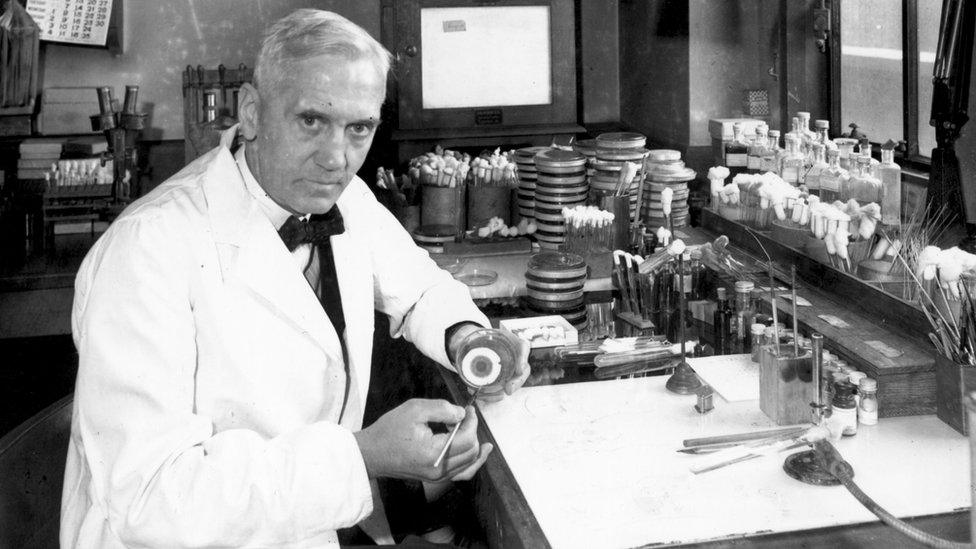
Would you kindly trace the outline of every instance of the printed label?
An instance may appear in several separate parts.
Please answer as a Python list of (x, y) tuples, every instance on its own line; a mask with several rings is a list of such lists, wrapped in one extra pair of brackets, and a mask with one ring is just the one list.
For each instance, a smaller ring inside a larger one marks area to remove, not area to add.
[(464, 32), (466, 29), (466, 24), (464, 20), (445, 20), (442, 25), (444, 33), (453, 32)]
[(869, 341), (865, 341), (865, 344), (881, 353), (883, 355), (888, 358), (896, 358), (901, 356), (905, 353), (898, 349), (892, 347), (881, 341), (873, 340)]
[(761, 158), (757, 156), (747, 156), (747, 168), (751, 170), (759, 170), (761, 165)]
[(726, 154), (726, 167), (746, 167), (748, 160), (747, 154), (734, 153), (732, 154)]
[(826, 322), (832, 326), (838, 328), (845, 328), (850, 327), (850, 324), (838, 317), (833, 315), (826, 314), (822, 314), (817, 317)]
[(834, 177), (825, 176), (821, 176), (820, 181), (820, 188), (823, 190), (839, 192), (840, 182), (838, 178)]

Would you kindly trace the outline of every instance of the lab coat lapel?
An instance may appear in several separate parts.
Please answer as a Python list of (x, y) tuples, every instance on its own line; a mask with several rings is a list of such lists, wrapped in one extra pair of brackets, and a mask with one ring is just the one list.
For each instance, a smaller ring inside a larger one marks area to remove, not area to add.
[(276, 316), (313, 341), (328, 355), (329, 359), (341, 364), (342, 358), (337, 334), (314, 293), (270, 222), (247, 191), (235, 161), (227, 148), (221, 148), (211, 165), (205, 185), (209, 214), (224, 284), (240, 283), (242, 289), (266, 307)]
[[(370, 373), (368, 352), (366, 358), (361, 360), (363, 345), (371, 345), (372, 341), (373, 303), (373, 287), (368, 253), (363, 253), (362, 244), (352, 235), (347, 222), (345, 232), (331, 238), (335, 261), (337, 281), (342, 299), (343, 314), (346, 322), (346, 342), (351, 364), (351, 368), (355, 368), (356, 382), (360, 395), (359, 403), (364, 403), (367, 393)], [(338, 205), (345, 219), (353, 217), (345, 211), (344, 202), (341, 198)]]

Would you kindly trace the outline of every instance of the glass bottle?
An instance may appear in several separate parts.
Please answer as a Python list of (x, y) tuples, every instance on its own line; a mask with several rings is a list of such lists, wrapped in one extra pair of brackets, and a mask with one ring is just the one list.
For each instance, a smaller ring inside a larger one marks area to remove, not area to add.
[(805, 158), (800, 149), (800, 145), (799, 138), (794, 135), (786, 135), (786, 153), (782, 159), (779, 172), (781, 178), (786, 182), (794, 186), (801, 185), (804, 166)]
[(730, 316), (727, 312), (729, 305), (727, 297), (727, 289), (720, 286), (717, 290), (717, 306), (713, 315), (714, 346), (715, 354), (720, 355), (727, 354), (727, 343), (729, 331), (729, 318)]
[(748, 148), (747, 157), (747, 171), (750, 173), (759, 173), (761, 166), (761, 160), (766, 151), (768, 145), (767, 126), (761, 124), (756, 127), (756, 134), (754, 139)]
[(877, 424), (878, 418), (877, 381), (874, 379), (866, 377), (860, 380), (859, 387), (860, 401), (858, 405), (858, 420), (861, 425), (873, 425)]
[(863, 205), (871, 203), (882, 204), (882, 199), (881, 192), (882, 188), (881, 181), (872, 175), (870, 166), (871, 162), (871, 157), (866, 155), (860, 155), (857, 160), (857, 169), (854, 175), (850, 179), (850, 194), (849, 198), (856, 200), (859, 204)]
[(825, 150), (833, 144), (829, 137), (829, 120), (818, 119), (814, 123), (817, 136), (814, 142), (822, 144), (825, 146)]
[(755, 314), (751, 306), (751, 293), (754, 288), (754, 284), (749, 281), (737, 281), (735, 284), (735, 309), (736, 313), (735, 322), (735, 337), (734, 337), (736, 353), (747, 353), (751, 352), (750, 332)]
[(778, 172), (779, 161), (781, 152), (779, 145), (780, 132), (777, 130), (769, 130), (767, 145), (760, 161), (759, 173), (774, 172)]
[(810, 150), (811, 144), (817, 140), (817, 133), (810, 129), (810, 124), (811, 116), (810, 112), (800, 111), (796, 113), (799, 121), (799, 127), (802, 151), (805, 153)]
[(751, 358), (752, 362), (759, 363), (761, 358), (760, 356), (763, 345), (765, 345), (764, 338), (764, 333), (766, 329), (766, 325), (755, 323), (750, 326), (750, 336)]
[(832, 424), (831, 431), (840, 431), (843, 436), (854, 436), (857, 432), (857, 410), (854, 397), (854, 386), (848, 381), (839, 381), (834, 384), (834, 392), (832, 402), (832, 414), (830, 420)]
[(826, 148), (824, 144), (817, 142), (812, 145), (813, 149), (813, 160), (804, 178), (804, 183), (811, 195), (819, 195), (820, 191), (822, 174), (829, 166), (826, 160)]
[(668, 262), (656, 273), (654, 284), (657, 295), (657, 313), (654, 319), (657, 329), (657, 333), (667, 336), (673, 333), (673, 328), (671, 325), (672, 313), (676, 311), (677, 297), (674, 286), (676, 266), (673, 260)]
[(713, 356), (715, 353), (715, 348), (707, 342), (705, 340), (703, 330), (705, 322), (697, 322), (698, 330), (698, 340), (693, 349), (693, 355), (696, 357), (702, 357)]
[(725, 144), (725, 161), (730, 173), (730, 177), (746, 172), (748, 157), (748, 145), (744, 139), (742, 127), (741, 123), (733, 123), (733, 140)]
[(846, 188), (849, 175), (846, 169), (841, 168), (839, 161), (840, 155), (840, 151), (836, 150), (831, 150), (827, 152), (827, 159), (828, 167), (821, 172), (819, 185), (821, 201), (828, 204), (841, 199), (841, 194), (842, 188)]
[(878, 170), (882, 188), (882, 201), (881, 206), (882, 224), (889, 226), (899, 226), (901, 222), (901, 167), (894, 162), (894, 143), (889, 140), (881, 149), (881, 163)]
[(704, 299), (706, 295), (705, 290), (707, 282), (707, 268), (702, 262), (702, 255), (700, 250), (696, 249), (690, 253), (690, 267), (692, 279), (692, 288), (689, 297), (690, 301), (696, 301)]
[(854, 152), (854, 148), (858, 141), (852, 138), (836, 138), (833, 140), (839, 152), (839, 163), (841, 168), (848, 170), (851, 168), (851, 158)]
[(755, 287), (751, 294), (751, 307), (755, 313), (753, 320), (754, 323), (758, 323), (767, 326), (772, 322), (772, 317), (762, 312), (763, 308), (764, 291)]

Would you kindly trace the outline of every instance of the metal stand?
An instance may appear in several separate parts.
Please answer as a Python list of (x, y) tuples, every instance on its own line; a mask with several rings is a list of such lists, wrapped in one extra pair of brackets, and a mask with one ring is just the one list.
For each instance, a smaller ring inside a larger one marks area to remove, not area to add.
[(677, 394), (692, 394), (702, 387), (702, 381), (686, 361), (685, 309), (686, 305), (684, 290), (683, 259), (681, 255), (677, 256), (678, 265), (678, 275), (680, 282), (677, 289), (679, 294), (679, 332), (681, 354), (679, 363), (676, 367), (674, 373), (666, 383), (666, 389)]

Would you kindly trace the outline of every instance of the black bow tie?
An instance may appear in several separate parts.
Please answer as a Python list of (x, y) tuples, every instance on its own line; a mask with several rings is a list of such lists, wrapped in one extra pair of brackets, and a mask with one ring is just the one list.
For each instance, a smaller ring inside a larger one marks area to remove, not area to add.
[(288, 250), (292, 251), (300, 245), (306, 243), (317, 245), (327, 242), (330, 236), (344, 233), (344, 225), (342, 216), (338, 208), (334, 206), (327, 213), (311, 215), (307, 222), (295, 216), (290, 216), (278, 231), (278, 233)]

